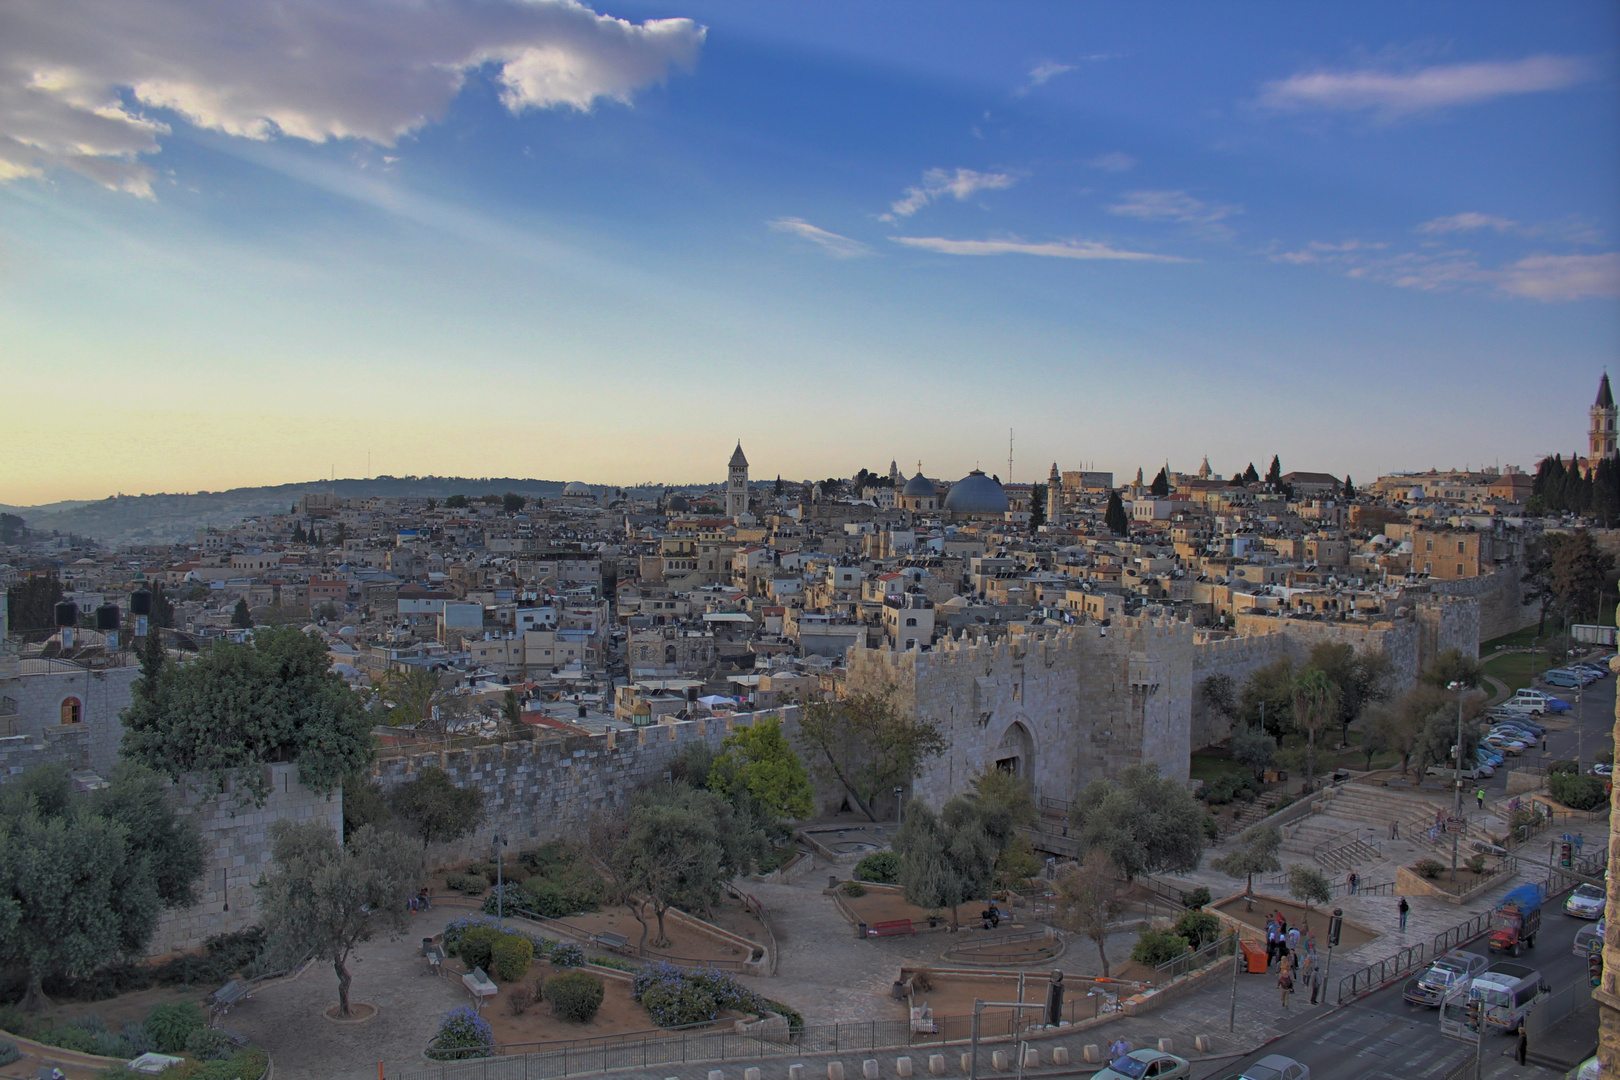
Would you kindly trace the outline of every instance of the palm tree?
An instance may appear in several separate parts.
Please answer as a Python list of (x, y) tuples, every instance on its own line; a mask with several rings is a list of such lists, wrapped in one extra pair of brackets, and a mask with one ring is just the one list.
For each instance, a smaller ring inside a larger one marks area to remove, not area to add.
[(1317, 735), (1338, 713), (1339, 689), (1320, 668), (1309, 667), (1301, 670), (1294, 680), (1292, 691), (1294, 724), (1307, 734), (1306, 792), (1313, 790), (1315, 771), (1315, 748)]

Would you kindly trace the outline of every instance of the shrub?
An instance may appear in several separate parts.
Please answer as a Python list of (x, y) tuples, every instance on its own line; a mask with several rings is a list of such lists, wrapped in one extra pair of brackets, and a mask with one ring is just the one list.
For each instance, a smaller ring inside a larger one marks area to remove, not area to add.
[(1553, 773), (1548, 776), (1549, 791), (1554, 799), (1570, 809), (1580, 811), (1594, 810), (1604, 805), (1608, 799), (1605, 780), (1599, 777), (1565, 773)]
[(879, 883), (895, 883), (899, 871), (901, 861), (899, 856), (892, 852), (874, 852), (861, 859), (854, 868), (854, 875), (861, 880)]
[(584, 966), (586, 959), (583, 950), (575, 944), (564, 942), (557, 942), (551, 946), (547, 957), (553, 965), (564, 968)]
[(507, 934), (498, 939), (493, 945), (491, 958), (494, 969), (491, 973), (502, 982), (511, 982), (524, 978), (534, 957), (533, 943), (526, 937), (519, 934)]
[(1422, 877), (1426, 879), (1433, 879), (1446, 869), (1444, 864), (1433, 858), (1425, 858), (1415, 865), (1414, 870)]
[(224, 1061), (232, 1057), (238, 1048), (222, 1032), (206, 1027), (202, 1027), (195, 1030), (188, 1036), (184, 1050), (195, 1059), (205, 1061)]
[(1183, 907), (1193, 910), (1199, 910), (1211, 903), (1212, 895), (1208, 887), (1200, 886), (1193, 890), (1180, 893), (1180, 901)]
[(551, 876), (534, 876), (522, 883), (523, 895), (513, 900), (548, 918), (560, 918), (596, 908), (600, 899), (600, 888), (591, 888), (590, 883), (559, 880)]
[(1202, 827), (1205, 839), (1214, 841), (1219, 839), (1219, 831), (1218, 824), (1214, 816), (1210, 814), (1205, 814), (1202, 818)]
[(1566, 760), (1558, 760), (1548, 763), (1546, 769), (1549, 776), (1564, 774), (1578, 774), (1579, 770), (1577, 761), (1564, 759)]
[(617, 957), (598, 956), (590, 957), (588, 962), (592, 965), (630, 973), (636, 971), (636, 966), (627, 960)]
[(1174, 933), (1183, 936), (1190, 946), (1195, 950), (1216, 939), (1221, 932), (1219, 919), (1213, 914), (1197, 910), (1188, 910), (1179, 917), (1174, 926)]
[(919, 992), (930, 992), (934, 989), (933, 974), (929, 966), (924, 965), (915, 970), (912, 977), (912, 984), (914, 989)]
[(1132, 961), (1154, 967), (1166, 963), (1187, 952), (1189, 943), (1186, 938), (1172, 931), (1161, 931), (1145, 927), (1140, 931), (1138, 941), (1133, 947), (1130, 957)]
[(129, 1045), (131, 1058), (139, 1056), (154, 1049), (154, 1044), (151, 1034), (143, 1024), (133, 1021), (124, 1023), (121, 1033), (123, 1040)]
[(483, 893), (488, 887), (488, 883), (482, 875), (465, 874), (447, 874), (446, 881), (447, 888), (468, 895), (477, 895)]
[(138, 1056), (132, 1049), (131, 1044), (119, 1035), (106, 1031), (98, 1033), (93, 1033), (97, 1046), (95, 1053), (100, 1056), (128, 1059)]
[(1484, 875), (1486, 866), (1486, 856), (1482, 853), (1478, 853), (1463, 862), (1467, 869), (1477, 875)]
[(535, 997), (533, 989), (526, 983), (518, 983), (509, 989), (506, 999), (509, 1012), (514, 1016), (521, 1016), (533, 1002)]
[(805, 1025), (805, 1021), (803, 1015), (795, 1009), (781, 1002), (773, 1000), (766, 1000), (769, 1011), (781, 1016), (787, 1021), (790, 1033), (796, 1035), (803, 1032)]
[(867, 890), (859, 881), (851, 880), (845, 883), (843, 887), (843, 891), (845, 895), (853, 898), (866, 895)]
[(35, 1036), (36, 1040), (47, 1045), (89, 1054), (98, 1053), (98, 1041), (95, 1034), (81, 1027), (66, 1025), (41, 1032)]
[(553, 1014), (563, 1019), (578, 1023), (588, 1022), (595, 1016), (604, 999), (604, 984), (599, 977), (580, 971), (569, 971), (553, 975), (545, 980), (542, 987), (543, 997), (551, 1008)]
[(717, 1006), (712, 995), (688, 983), (659, 983), (647, 988), (638, 1000), (656, 1024), (662, 1027), (673, 1027), (713, 1020), (717, 1014)]
[(497, 928), (490, 926), (475, 926), (462, 934), (457, 945), (458, 953), (469, 969), (476, 967), (481, 968), (488, 974), (492, 963), (493, 950), (496, 944), (504, 935)]
[(20, 1059), (21, 1053), (16, 1043), (9, 1040), (0, 1039), (0, 1066), (10, 1065)]
[(205, 1019), (200, 1008), (191, 1001), (155, 1005), (148, 1014), (144, 1024), (158, 1050), (164, 1053), (173, 1054), (183, 1052), (188, 1038), (193, 1031), (206, 1025)]
[(492, 888), (483, 901), (483, 910), (486, 914), (495, 915), (502, 913), (511, 914), (528, 907), (528, 897), (521, 885), (509, 881), (498, 888)]
[(1510, 818), (1510, 827), (1515, 832), (1525, 826), (1537, 827), (1541, 824), (1543, 819), (1539, 808), (1531, 807), (1513, 811)]
[(487, 1057), (493, 1054), (494, 1039), (491, 1024), (470, 1007), (462, 1006), (447, 1013), (441, 1020), (440, 1028), (430, 1044), (427, 1055), (430, 1059), (444, 1061)]

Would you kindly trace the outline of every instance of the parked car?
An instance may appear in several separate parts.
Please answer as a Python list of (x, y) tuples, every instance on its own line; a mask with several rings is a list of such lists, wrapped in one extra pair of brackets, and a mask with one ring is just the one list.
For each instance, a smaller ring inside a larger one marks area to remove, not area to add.
[(1504, 764), (1505, 756), (1491, 748), (1481, 744), (1476, 751), (1476, 758), (1494, 767)]
[(1555, 669), (1545, 673), (1542, 680), (1550, 685), (1568, 688), (1582, 688), (1594, 679), (1583, 673), (1579, 673), (1566, 669)]
[(1579, 884), (1566, 900), (1564, 907), (1565, 913), (1574, 917), (1595, 920), (1603, 919), (1605, 913), (1606, 897), (1604, 890), (1589, 883)]
[(1232, 1074), (1227, 1080), (1310, 1080), (1310, 1068), (1294, 1059), (1281, 1055), (1268, 1055), (1239, 1073)]
[(1525, 688), (1516, 692), (1515, 696), (1497, 707), (1504, 711), (1519, 714), (1540, 715), (1550, 710), (1549, 704), (1550, 696), (1541, 691)]
[(1494, 747), (1509, 755), (1516, 756), (1522, 753), (1526, 748), (1526, 744), (1515, 739), (1505, 736), (1491, 735), (1484, 740), (1487, 745)]
[[(1093, 1080), (1170, 1080), (1190, 1076), (1190, 1063), (1185, 1059), (1152, 1049), (1139, 1049), (1117, 1059), (1093, 1076)], [(1266, 1080), (1262, 1076), (1254, 1080)]]
[(1603, 763), (1597, 763), (1589, 771), (1590, 774), (1607, 778), (1611, 777), (1613, 769), (1612, 765)]
[(1576, 931), (1572, 951), (1574, 956), (1584, 960), (1588, 958), (1591, 945), (1594, 941), (1600, 943), (1606, 940), (1606, 919), (1601, 919), (1594, 925), (1581, 927)]
[(1448, 992), (1460, 986), (1468, 985), (1474, 976), (1485, 969), (1489, 961), (1486, 956), (1476, 953), (1458, 950), (1441, 956), (1420, 976), (1408, 981), (1403, 991), (1403, 999), (1409, 1003), (1437, 1007)]
[(1570, 665), (1570, 667), (1584, 670), (1589, 672), (1599, 679), (1604, 678), (1611, 674), (1607, 666), (1603, 666), (1594, 663), (1582, 662)]

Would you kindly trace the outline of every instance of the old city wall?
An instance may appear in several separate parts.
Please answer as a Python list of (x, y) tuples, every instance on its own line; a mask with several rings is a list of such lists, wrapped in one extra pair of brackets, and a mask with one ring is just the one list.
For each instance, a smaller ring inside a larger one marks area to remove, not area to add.
[(1263, 615), (1241, 614), (1236, 617), (1236, 630), (1241, 635), (1285, 634), (1290, 640), (1291, 654), (1296, 663), (1301, 662), (1318, 643), (1350, 644), (1360, 653), (1382, 650), (1389, 657), (1392, 668), (1390, 685), (1397, 694), (1415, 684), (1420, 668), (1418, 621), (1411, 613), (1392, 620), (1363, 623), (1287, 619)]
[(194, 820), (202, 832), (207, 866), (198, 886), (199, 902), (191, 908), (163, 912), (146, 953), (152, 957), (201, 947), (209, 937), (244, 929), (259, 922), (254, 884), (270, 867), (269, 825), (284, 818), (299, 823), (322, 820), (342, 835), (342, 790), (337, 790), (327, 797), (302, 786), (295, 763), (262, 766), (267, 794), (263, 805), (255, 805), (249, 794), (233, 788), (222, 794), (206, 794), (206, 781), (177, 785), (173, 793), (182, 815)]
[(1438, 597), (1474, 598), (1479, 604), (1479, 641), (1486, 641), (1522, 629), (1535, 623), (1540, 615), (1538, 605), (1524, 603), (1521, 567), (1509, 566), (1492, 574), (1450, 581), (1434, 581), (1429, 584), (1431, 594)]
[(1250, 676), (1257, 670), (1281, 660), (1294, 658), (1295, 643), (1285, 633), (1274, 632), (1206, 639), (1194, 643), (1192, 650), (1192, 696), (1190, 714), (1189, 744), (1192, 749), (1201, 748), (1224, 740), (1230, 735), (1231, 721), (1208, 707), (1201, 692), (1204, 682), (1213, 675), (1224, 674), (1232, 680), (1234, 691), (1239, 692)]
[[(76, 668), (72, 670), (28, 672), (7, 684), (6, 693), (17, 702), (16, 736), (0, 740), (0, 764), (27, 767), (39, 764), (65, 764), (72, 772), (91, 772), (104, 776), (116, 765), (123, 729), (118, 715), (131, 704), (133, 683), (140, 670), (133, 666), (98, 669)], [(71, 698), (80, 702), (80, 724), (62, 725), (63, 703)]]
[(1478, 657), (1481, 638), (1480, 604), (1475, 597), (1455, 597), (1441, 595), (1418, 603), (1414, 611), (1418, 628), (1418, 671), (1427, 668), (1440, 653), (1454, 648), (1467, 656)]

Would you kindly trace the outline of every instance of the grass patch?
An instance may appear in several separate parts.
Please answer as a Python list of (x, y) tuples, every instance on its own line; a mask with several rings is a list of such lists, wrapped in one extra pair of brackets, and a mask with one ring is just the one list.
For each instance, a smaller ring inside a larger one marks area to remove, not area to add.
[(1527, 653), (1511, 653), (1496, 657), (1484, 663), (1481, 668), (1488, 675), (1499, 680), (1507, 686), (1510, 692), (1531, 686), (1534, 675), (1546, 671), (1549, 662), (1543, 652)]
[(1204, 754), (1192, 754), (1190, 765), (1190, 778), (1211, 783), (1221, 776), (1227, 775), (1248, 776), (1251, 771), (1229, 757), (1220, 757)]

